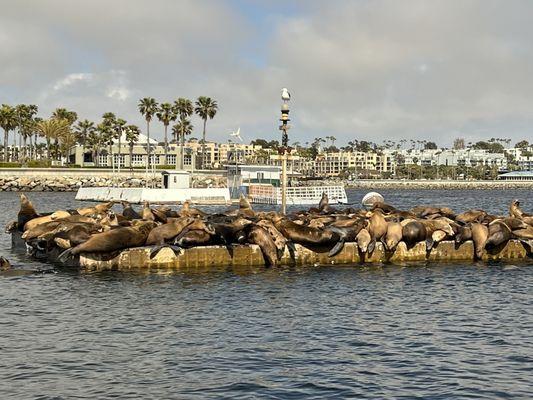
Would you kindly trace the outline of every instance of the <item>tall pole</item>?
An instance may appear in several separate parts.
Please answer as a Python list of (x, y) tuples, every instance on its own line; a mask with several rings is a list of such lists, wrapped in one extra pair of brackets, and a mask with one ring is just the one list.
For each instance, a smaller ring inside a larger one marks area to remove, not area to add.
[(281, 108), (281, 119), (280, 117), (281, 124), (279, 128), (282, 132), (282, 145), (279, 150), (279, 152), (282, 158), (282, 210), (281, 209), (282, 214), (286, 214), (286, 204), (287, 200), (286, 196), (287, 188), (287, 162), (289, 149), (288, 146), (288, 130), (290, 129), (290, 125), (288, 125), (289, 120), (289, 112), (288, 99), (284, 99), (282, 95), (282, 98), (284, 101)]

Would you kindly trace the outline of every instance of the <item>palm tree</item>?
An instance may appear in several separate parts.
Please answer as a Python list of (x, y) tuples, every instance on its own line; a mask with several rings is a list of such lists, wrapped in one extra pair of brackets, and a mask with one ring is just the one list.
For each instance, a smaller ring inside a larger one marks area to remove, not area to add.
[(168, 126), (171, 122), (176, 120), (177, 116), (177, 112), (175, 108), (172, 104), (168, 103), (160, 103), (159, 110), (156, 114), (160, 122), (162, 122), (164, 126), (164, 155), (165, 165), (167, 165), (168, 153)]
[(102, 137), (96, 127), (95, 129), (91, 130), (88, 135), (85, 143), (87, 147), (91, 149), (92, 156), (93, 162), (95, 166), (99, 166), (99, 160), (100, 148), (102, 147), (103, 143)]
[(153, 116), (157, 112), (158, 106), (156, 101), (154, 98), (150, 98), (146, 98), (140, 99), (138, 106), (139, 111), (144, 117), (146, 121), (147, 125), (147, 155), (148, 157), (147, 168), (150, 169), (151, 157), (150, 138), (150, 134), (149, 130), (150, 122)]
[(138, 139), (140, 134), (140, 129), (135, 125), (129, 125), (125, 127), (125, 132), (126, 140), (129, 144), (129, 154), (130, 156), (129, 161), (129, 165), (131, 171), (132, 168), (133, 148), (135, 143)]
[(191, 100), (184, 98), (179, 98), (174, 102), (174, 106), (177, 113), (180, 117), (181, 118), (185, 118), (190, 117), (193, 113), (194, 112), (194, 108)]
[(195, 104), (195, 111), (198, 116), (203, 119), (202, 149), (201, 169), (204, 169), (205, 159), (206, 130), (206, 123), (208, 118), (213, 119), (217, 112), (218, 108), (217, 102), (209, 97), (204, 96), (200, 96), (197, 100)]
[(180, 117), (180, 121), (172, 127), (172, 133), (174, 134), (176, 142), (179, 143), (180, 149), (179, 165), (179, 169), (183, 169), (183, 154), (184, 140), (186, 135), (192, 134), (193, 126), (189, 120), (185, 118)]
[(117, 118), (114, 122), (113, 128), (115, 132), (114, 138), (115, 137), (118, 141), (118, 168), (120, 172), (121, 162), (121, 146), (122, 144), (121, 139), (127, 123), (127, 121), (121, 118)]
[(57, 119), (63, 119), (68, 121), (70, 126), (71, 125), (76, 121), (78, 117), (76, 112), (67, 110), (68, 109), (62, 108), (56, 108), (56, 109), (52, 114), (52, 118)]
[(8, 147), (9, 131), (14, 130), (17, 125), (17, 117), (15, 108), (10, 106), (6, 104), (2, 104), (0, 111), (0, 125), (4, 130), (4, 161), (7, 162), (8, 160)]
[(70, 131), (70, 124), (67, 120), (63, 119), (50, 118), (50, 119), (40, 121), (36, 125), (36, 130), (46, 139), (47, 149), (47, 158), (50, 159), (51, 157), (51, 152), (50, 146), (52, 138), (57, 144), (60, 137)]
[(79, 121), (75, 128), (76, 137), (77, 141), (81, 146), (82, 152), (82, 158), (81, 167), (84, 167), (84, 161), (85, 145), (90, 134), (94, 132), (95, 127), (93, 122), (86, 119), (85, 120)]
[(35, 105), (30, 105), (20, 104), (15, 107), (16, 112), (17, 116), (17, 122), (19, 134), (19, 145), (21, 145), (24, 159), (27, 157), (27, 140), (32, 133), (34, 118), (38, 111), (38, 107)]

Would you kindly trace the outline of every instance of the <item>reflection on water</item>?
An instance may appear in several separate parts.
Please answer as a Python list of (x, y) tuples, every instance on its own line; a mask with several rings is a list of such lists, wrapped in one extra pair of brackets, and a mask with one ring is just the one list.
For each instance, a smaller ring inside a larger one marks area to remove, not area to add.
[[(393, 266), (248, 268), (227, 267), (216, 270), (84, 273), (68, 270), (0, 278), (0, 376), (2, 398), (298, 398), (530, 398), (533, 388), (530, 380), (533, 371), (532, 306), (533, 269), (527, 263), (458, 265), (435, 265), (422, 263)], [(440, 203), (459, 209), (478, 207), (504, 213), (511, 198), (529, 199), (523, 191), (437, 192), (435, 191), (384, 193), (393, 204)], [(45, 193), (31, 196), (40, 208), (58, 208), (75, 206), (72, 194)], [(0, 251), (20, 267), (35, 269), (45, 265), (10, 253), (8, 235), (2, 235)], [(19, 201), (13, 193), (0, 193), (7, 212), (0, 216), (2, 224), (13, 218)]]

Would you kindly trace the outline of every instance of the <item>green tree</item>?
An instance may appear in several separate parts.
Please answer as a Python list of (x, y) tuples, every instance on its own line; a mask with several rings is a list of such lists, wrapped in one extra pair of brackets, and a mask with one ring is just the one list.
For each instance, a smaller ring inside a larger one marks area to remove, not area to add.
[(203, 121), (202, 145), (201, 160), (201, 169), (205, 168), (205, 156), (206, 134), (206, 127), (207, 119), (213, 119), (216, 114), (218, 110), (218, 106), (217, 102), (209, 97), (204, 96), (200, 96), (197, 100), (195, 104), (195, 112)]
[(114, 137), (117, 141), (118, 143), (118, 167), (120, 171), (121, 161), (121, 157), (122, 151), (121, 153), (122, 140), (122, 136), (127, 123), (127, 121), (121, 118), (117, 118), (114, 122), (113, 126), (114, 134), (115, 132)]
[[(17, 121), (20, 139), (22, 139), (22, 156), (25, 161), (28, 154), (27, 143), (28, 137), (31, 144), (31, 137), (35, 128), (34, 126), (35, 122), (34, 118), (38, 111), (38, 107), (35, 105), (31, 105), (21, 104), (16, 107)], [(19, 144), (21, 142), (19, 139)]]
[[(183, 151), (185, 136), (192, 134), (193, 126), (190, 121), (186, 118), (180, 117), (179, 122), (172, 127), (172, 132), (175, 137), (176, 143), (179, 143), (180, 150), (179, 155), (179, 169), (183, 169)], [(177, 165), (178, 167), (178, 162)]]
[[(46, 120), (43, 120), (37, 123), (36, 128), (39, 133), (45, 138), (47, 147), (47, 158), (51, 160), (51, 141), (54, 140), (58, 144), (61, 136), (67, 134), (70, 130), (70, 124), (68, 120), (62, 119), (51, 118)], [(59, 148), (57, 148), (57, 149), (59, 153)]]
[(147, 163), (147, 168), (150, 169), (151, 163), (151, 153), (150, 132), (149, 130), (150, 126), (150, 122), (158, 109), (158, 105), (155, 99), (150, 97), (145, 98), (141, 99), (140, 98), (138, 106), (139, 111), (144, 117), (146, 121), (147, 127), (147, 154), (148, 158)]
[(526, 140), (521, 140), (515, 144), (515, 147), (518, 148), (523, 149), (529, 147), (529, 142)]
[(0, 125), (4, 131), (4, 144), (3, 142), (4, 150), (4, 161), (8, 161), (9, 154), (8, 150), (9, 142), (8, 144), (9, 136), (9, 132), (13, 130), (17, 127), (17, 116), (15, 108), (11, 106), (6, 104), (2, 104), (0, 108)]
[(189, 117), (193, 114), (194, 110), (193, 104), (191, 100), (184, 98), (179, 98), (174, 102), (174, 106), (176, 111), (180, 118), (181, 119), (185, 119)]
[(112, 146), (114, 135), (114, 131), (112, 125), (110, 124), (110, 120), (104, 120), (99, 124), (98, 124), (96, 128), (98, 139), (97, 143), (101, 146), (96, 149), (96, 155), (98, 167), (100, 162), (99, 158), (100, 154), (100, 147), (107, 145), (108, 147), (108, 158), (107, 156), (108, 162), (108, 168), (110, 164), (109, 161), (112, 156)]
[(63, 119), (68, 121), (69, 125), (71, 125), (76, 121), (78, 117), (76, 112), (74, 111), (70, 111), (64, 108), (56, 108), (56, 109), (52, 114), (52, 118), (57, 119)]
[(78, 122), (74, 129), (76, 136), (77, 142), (81, 145), (82, 153), (82, 158), (81, 167), (85, 166), (84, 165), (84, 160), (85, 146), (88, 139), (89, 135), (93, 133), (95, 129), (94, 123), (86, 119)]
[(164, 126), (164, 155), (165, 165), (167, 165), (168, 155), (168, 127), (170, 123), (176, 120), (177, 116), (177, 112), (176, 107), (169, 103), (160, 103), (159, 110), (156, 114), (159, 120)]
[(429, 150), (434, 150), (438, 149), (438, 147), (436, 143), (434, 142), (426, 141), (424, 144), (424, 149)]
[(138, 140), (140, 133), (140, 129), (135, 125), (127, 125), (125, 128), (125, 136), (126, 140), (129, 144), (129, 163), (130, 171), (133, 167), (132, 166), (133, 151), (134, 145)]

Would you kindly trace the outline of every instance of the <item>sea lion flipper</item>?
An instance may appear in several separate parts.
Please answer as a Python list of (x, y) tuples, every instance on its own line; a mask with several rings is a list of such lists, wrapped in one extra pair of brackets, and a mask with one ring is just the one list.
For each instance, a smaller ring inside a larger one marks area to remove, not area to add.
[(69, 248), (60, 254), (57, 258), (60, 262), (65, 263), (70, 258), (73, 256), (72, 253), (73, 248)]
[(345, 241), (344, 239), (340, 239), (337, 243), (330, 251), (328, 254), (328, 257), (333, 257), (335, 256), (342, 251), (343, 247), (344, 247)]
[(376, 240), (377, 239), (373, 238), (368, 245), (367, 249), (367, 253), (369, 253), (369, 254), (373, 252), (375, 248), (376, 244)]
[(427, 240), (426, 238), (426, 250), (427, 252), (431, 251), (435, 243), (433, 239), (432, 238), (428, 238)]

